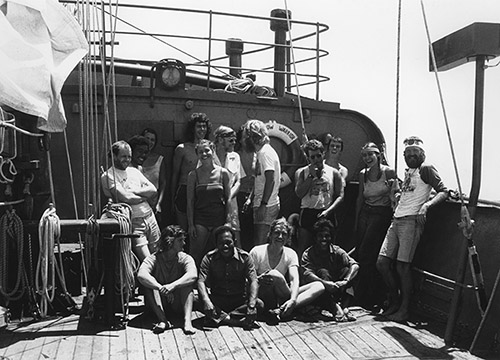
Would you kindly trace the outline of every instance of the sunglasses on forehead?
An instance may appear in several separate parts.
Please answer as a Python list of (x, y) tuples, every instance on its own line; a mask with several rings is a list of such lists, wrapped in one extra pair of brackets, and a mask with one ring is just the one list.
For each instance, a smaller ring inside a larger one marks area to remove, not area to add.
[(422, 145), (423, 143), (424, 142), (420, 139), (416, 138), (407, 138), (409, 139), (405, 139), (403, 143), (405, 144), (403, 145)]

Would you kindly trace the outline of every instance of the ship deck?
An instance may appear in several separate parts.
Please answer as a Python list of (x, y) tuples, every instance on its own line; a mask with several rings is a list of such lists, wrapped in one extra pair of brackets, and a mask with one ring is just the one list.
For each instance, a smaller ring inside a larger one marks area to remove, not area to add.
[(353, 308), (352, 312), (357, 318), (355, 322), (339, 323), (320, 317), (300, 317), (275, 325), (259, 322), (261, 327), (250, 331), (239, 328), (224, 326), (214, 329), (203, 328), (203, 314), (195, 312), (194, 326), (198, 329), (194, 335), (185, 335), (179, 325), (158, 335), (151, 331), (153, 319), (144, 313), (143, 304), (132, 302), (128, 325), (124, 330), (109, 330), (98, 322), (90, 322), (77, 314), (53, 317), (40, 321), (13, 321), (0, 334), (0, 360), (35, 359), (121, 359), (139, 360), (146, 359), (236, 359), (240, 360), (251, 359), (268, 360), (324, 359), (479, 359), (466, 351), (447, 347), (430, 323), (402, 324), (384, 320), (359, 308)]

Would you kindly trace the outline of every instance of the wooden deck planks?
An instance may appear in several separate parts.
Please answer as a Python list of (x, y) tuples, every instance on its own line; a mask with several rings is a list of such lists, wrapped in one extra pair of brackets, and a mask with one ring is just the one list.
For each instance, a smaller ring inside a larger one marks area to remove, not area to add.
[[(294, 320), (290, 322), (284, 323), (282, 324), (288, 326), (306, 345), (309, 349), (309, 353), (306, 358), (311, 358), (328, 359), (331, 355), (324, 345), (318, 342), (314, 336), (311, 332), (312, 329), (316, 328), (316, 331), (320, 326), (312, 326), (309, 324)], [(315, 357), (311, 355), (314, 353)]]
[(203, 334), (206, 338), (209, 343), (210, 343), (215, 359), (233, 360), (234, 357), (224, 338), (219, 329), (212, 329), (205, 331), (198, 331), (199, 334)]
[(291, 359), (320, 359), (314, 352), (313, 353), (307, 343), (302, 339), (292, 327), (285, 323), (277, 325), (276, 329), (280, 332), (282, 336), (288, 340), (292, 347), (296, 352), (297, 356)]
[(162, 359), (162, 354), (160, 341), (160, 337), (156, 334), (154, 334), (151, 330), (147, 329), (141, 329), (144, 349), (144, 354), (146, 359)]
[(166, 331), (158, 336), (138, 321), (136, 326), (129, 326), (123, 331), (100, 330), (98, 324), (79, 324), (78, 316), (70, 316), (66, 318), (19, 326), (14, 332), (0, 333), (0, 355), (12, 360), (23, 359), (64, 359), (81, 360), (96, 359), (163, 360), (200, 359), (246, 360), (250, 359), (269, 360), (336, 359), (340, 360), (393, 358), (402, 359), (477, 359), (467, 352), (447, 351), (442, 340), (426, 330), (391, 322), (378, 322), (366, 317), (352, 323), (318, 322), (308, 323), (294, 320), (273, 326), (261, 322), (261, 328), (250, 331), (224, 326), (217, 329), (199, 329), (193, 336), (186, 336), (180, 328)]
[(194, 359), (198, 358), (196, 352), (195, 345), (192, 340), (191, 336), (186, 336), (183, 332), (183, 330), (179, 328), (174, 328), (176, 329), (171, 330), (174, 334), (174, 335), (179, 352), (181, 359)]
[(238, 360), (252, 359), (252, 358), (241, 342), (238, 336), (235, 332), (234, 329), (227, 326), (223, 326), (218, 329), (219, 330), (227, 345), (228, 349), (233, 357)]
[(157, 335), (153, 335), (158, 337), (161, 349), (162, 359), (168, 360), (172, 359), (173, 360), (181, 359), (180, 355), (174, 334), (172, 330), (168, 330), (161, 334)]
[(299, 355), (297, 351), (289, 340), (284, 336), (282, 332), (279, 331), (277, 326), (270, 326), (266, 324), (262, 323), (261, 326), (262, 326), (261, 331), (265, 332), (267, 336), (271, 339), (274, 345), (278, 348), (285, 358), (289, 360), (302, 359), (302, 356)]
[(254, 329), (248, 332), (253, 336), (256, 343), (260, 344), (260, 345), (265, 351), (267, 356), (272, 360), (286, 360), (287, 358), (283, 353), (281, 348), (277, 346), (272, 338), (261, 328), (259, 329)]

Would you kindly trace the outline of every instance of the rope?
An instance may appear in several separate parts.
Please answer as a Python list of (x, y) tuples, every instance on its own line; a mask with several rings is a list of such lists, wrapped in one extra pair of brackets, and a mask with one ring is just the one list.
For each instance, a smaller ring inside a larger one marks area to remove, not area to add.
[(39, 255), (37, 263), (35, 281), (35, 288), (40, 297), (40, 315), (46, 318), (49, 303), (53, 301), (55, 294), (55, 263), (54, 248), (56, 239), (60, 237), (60, 230), (59, 217), (57, 216), (55, 207), (52, 204), (43, 214), (40, 220), (38, 229), (39, 233)]
[[(14, 209), (10, 210), (7, 210), (0, 219), (0, 294), (2, 295), (8, 300), (14, 301), (20, 299), (23, 295), (25, 291), (25, 284), (23, 276), (24, 260), (23, 262), (24, 238), (23, 226), (22, 221), (16, 213)], [(9, 277), (9, 266), (14, 257), (11, 256), (10, 245), (15, 246), (17, 250), (17, 274), (14, 287), (10, 290), (8, 289)]]
[(400, 0), (398, 2), (398, 17), (397, 40), (397, 59), (396, 82), (396, 98), (395, 121), (395, 154), (394, 167), (396, 174), (398, 169), (399, 139), (399, 107), (400, 85), (400, 60), (401, 38), (401, 25), (402, 1)]
[(120, 294), (123, 313), (125, 318), (128, 316), (128, 306), (130, 296), (133, 292), (135, 285), (135, 274), (140, 264), (139, 260), (132, 251), (131, 238), (123, 235), (131, 234), (132, 230), (131, 221), (130, 222), (131, 209), (129, 205), (120, 203), (120, 204), (109, 203), (103, 211), (102, 219), (109, 218), (116, 219), (119, 223), (121, 236), (114, 239), (114, 241), (118, 240), (119, 254), (119, 258), (118, 267), (115, 271), (115, 277), (121, 280), (116, 284), (117, 290)]
[(437, 65), (431, 39), (425, 11), (423, 0), (420, 0), (421, 6), (430, 53), (435, 77), (438, 89), (448, 139), (451, 152), (458, 189), (458, 194), (461, 204), (461, 221), (459, 224), (468, 243), (469, 258), (472, 271), (471, 271), (475, 288), (475, 292), (478, 306), (482, 316), (484, 316), (486, 297), (484, 282), (478, 255), (473, 240), (473, 232), (474, 222), (471, 218), (465, 202), (459, 175), (457, 162), (454, 149), (448, 120), (443, 98), (441, 87), (437, 70)]
[(287, 3), (287, 0), (284, 0), (285, 9), (287, 24), (289, 30), (289, 34), (291, 51), (291, 55), (294, 72), (294, 76), (297, 90), (297, 96), (300, 116), (302, 129), (303, 142), (307, 141), (308, 139), (305, 128), (305, 124), (303, 115), (301, 99), (299, 84), (296, 66), (295, 60), (293, 40), (291, 25)]

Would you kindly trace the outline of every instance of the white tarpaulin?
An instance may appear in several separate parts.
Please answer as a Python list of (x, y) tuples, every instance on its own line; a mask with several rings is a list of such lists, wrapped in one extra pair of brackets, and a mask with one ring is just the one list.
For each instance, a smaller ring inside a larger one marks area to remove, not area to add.
[(66, 125), (66, 120), (60, 94), (64, 82), (71, 71), (88, 51), (88, 44), (77, 21), (73, 17), (62, 5), (55, 0), (0, 0), (0, 103), (39, 118), (38, 125), (39, 129), (51, 132), (62, 131)]

